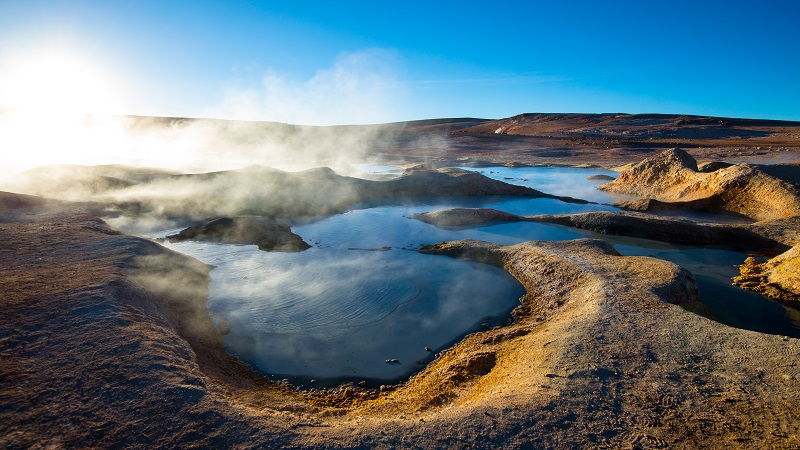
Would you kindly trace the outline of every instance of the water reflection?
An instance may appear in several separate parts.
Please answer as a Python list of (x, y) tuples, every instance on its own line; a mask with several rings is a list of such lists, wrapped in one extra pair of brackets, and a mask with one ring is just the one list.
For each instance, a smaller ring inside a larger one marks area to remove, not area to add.
[[(741, 328), (800, 337), (800, 325), (796, 311), (730, 285), (730, 278), (747, 255), (725, 250), (676, 246), (647, 240), (607, 236), (564, 227), (525, 222), (443, 229), (408, 218), (413, 214), (449, 207), (489, 207), (521, 215), (573, 213), (616, 210), (603, 204), (578, 205), (547, 199), (480, 197), (428, 197), (358, 205), (345, 214), (293, 224), (293, 231), (314, 247), (302, 253), (265, 253), (252, 246), (234, 246), (190, 242), (166, 245), (215, 266), (210, 287), (209, 309), (217, 322), (226, 320), (231, 328), (224, 341), (229, 351), (265, 372), (329, 380), (343, 378), (400, 379), (416, 371), (433, 355), (424, 348), (441, 349), (485, 323), (502, 323), (523, 292), (522, 287), (504, 271), (485, 265), (415, 253), (419, 244), (471, 238), (507, 245), (533, 240), (566, 240), (588, 236), (611, 241), (622, 254), (652, 256), (678, 263), (693, 273), (698, 281), (702, 299), (717, 320)], [(514, 168), (480, 168), (486, 175), (554, 194), (607, 202), (615, 200), (594, 188), (601, 183), (587, 180), (588, 175), (610, 173), (592, 169)]]
[(607, 180), (589, 180), (588, 177), (595, 175), (604, 175), (615, 179), (619, 174), (610, 170), (560, 167), (526, 167), (512, 168), (500, 166), (477, 168), (461, 167), (464, 169), (479, 172), (486, 176), (512, 184), (526, 186), (553, 195), (574, 197), (594, 202), (611, 204), (634, 198), (623, 194), (613, 194), (595, 189), (597, 186), (607, 183)]
[[(223, 340), (231, 353), (267, 373), (323, 378), (356, 377), (362, 378), (395, 379), (407, 376), (422, 367), (418, 362), (433, 355), (424, 348), (441, 349), (474, 326), (498, 316), (505, 317), (524, 293), (522, 286), (501, 269), (480, 264), (400, 250), (382, 251), (359, 251), (327, 248), (295, 253), (265, 253), (252, 246), (236, 246), (189, 242), (168, 245), (174, 249), (196, 257), (215, 266), (210, 287), (209, 310), (217, 322), (226, 321), (231, 330)], [(387, 364), (385, 359), (398, 359), (395, 363)]]

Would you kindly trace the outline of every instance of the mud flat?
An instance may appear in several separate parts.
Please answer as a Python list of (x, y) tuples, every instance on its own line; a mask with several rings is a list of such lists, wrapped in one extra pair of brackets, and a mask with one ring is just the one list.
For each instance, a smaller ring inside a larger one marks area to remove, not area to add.
[(585, 446), (796, 447), (800, 441), (798, 403), (800, 399), (800, 341), (729, 328), (682, 309), (696, 300), (693, 277), (675, 264), (649, 258), (621, 256), (599, 241), (534, 242), (507, 247), (467, 240), (429, 247), (428, 252), (481, 261), (506, 268), (529, 290), (511, 325), (470, 335), (408, 382), (378, 391), (349, 386), (328, 390), (298, 391), (289, 386), (261, 379), (221, 351), (220, 339), (205, 311), (207, 267), (147, 240), (116, 233), (83, 209), (67, 205), (61, 208), (5, 210), (0, 230), (5, 244), (0, 254), (3, 288), (2, 340), (0, 438), (5, 447), (113, 445), (140, 446), (285, 446), (302, 448), (403, 447)]

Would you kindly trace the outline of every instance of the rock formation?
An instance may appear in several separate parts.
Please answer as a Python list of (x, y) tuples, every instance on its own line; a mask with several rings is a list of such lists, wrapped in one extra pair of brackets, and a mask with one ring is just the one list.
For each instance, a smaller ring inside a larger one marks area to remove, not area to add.
[(765, 262), (761, 263), (755, 258), (749, 256), (739, 268), (741, 275), (734, 278), (734, 284), (743, 288), (783, 301), (796, 303), (800, 302), (800, 246), (795, 246), (789, 250)]
[(228, 244), (256, 244), (260, 250), (269, 251), (300, 251), (311, 247), (301, 237), (293, 233), (288, 225), (275, 219), (265, 217), (249, 216), (216, 219), (200, 225), (189, 227), (174, 235), (167, 236), (171, 241), (204, 240), (216, 241)]
[(613, 182), (600, 186), (601, 190), (635, 195), (667, 202), (680, 202), (684, 208), (737, 214), (757, 220), (765, 220), (800, 215), (800, 195), (793, 186), (777, 178), (770, 176), (751, 166), (745, 165), (735, 165), (728, 167), (722, 167), (710, 172), (700, 172), (694, 158), (685, 151), (675, 148), (644, 160), (625, 171)]
[(444, 227), (457, 227), (468, 226), (483, 223), (487, 223), (509, 221), (525, 221), (524, 217), (509, 213), (493, 209), (485, 208), (453, 208), (449, 209), (441, 210), (415, 214), (410, 218), (437, 226)]
[(416, 214), (410, 217), (439, 227), (462, 227), (495, 222), (520, 221), (549, 223), (573, 227), (599, 233), (656, 240), (673, 243), (695, 245), (727, 245), (738, 248), (768, 250), (785, 246), (785, 240), (778, 236), (771, 236), (766, 233), (760, 233), (760, 228), (755, 225), (700, 224), (693, 221), (660, 217), (644, 214), (628, 212), (594, 212), (575, 214), (521, 216), (492, 209), (468, 208), (453, 208)]

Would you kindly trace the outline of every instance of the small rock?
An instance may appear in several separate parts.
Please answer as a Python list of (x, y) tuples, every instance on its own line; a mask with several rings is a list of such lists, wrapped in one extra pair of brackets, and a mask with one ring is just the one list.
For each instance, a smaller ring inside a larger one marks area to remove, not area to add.
[(431, 352), (431, 348), (427, 346), (424, 347), (425, 351), (430, 352)]
[(358, 386), (364, 387), (365, 385), (366, 387), (366, 381), (362, 381), (364, 380), (358, 382)]
[(790, 338), (787, 336), (785, 336), (781, 339), (784, 341), (789, 341)]

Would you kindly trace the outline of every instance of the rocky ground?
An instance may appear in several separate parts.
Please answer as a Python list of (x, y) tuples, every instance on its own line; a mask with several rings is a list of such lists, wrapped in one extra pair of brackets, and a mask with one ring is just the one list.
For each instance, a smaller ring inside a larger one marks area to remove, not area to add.
[[(578, 448), (797, 448), (800, 444), (800, 340), (731, 328), (693, 313), (698, 294), (692, 274), (671, 263), (651, 258), (622, 256), (601, 241), (531, 242), (509, 247), (470, 240), (427, 246), (422, 250), (447, 257), (467, 258), (503, 267), (528, 289), (510, 325), (469, 335), (407, 382), (375, 391), (350, 384), (333, 389), (300, 391), (284, 383), (268, 382), (226, 354), (206, 310), (208, 267), (151, 241), (114, 231), (96, 215), (109, 210), (110, 203), (73, 203), (5, 193), (0, 194), (0, 291), (0, 446), (6, 448), (151, 447), (422, 448)], [(404, 156), (407, 163), (424, 156), (435, 162), (470, 157), (472, 162), (539, 163), (543, 156), (521, 151), (523, 144), (597, 135), (597, 141), (575, 142), (561, 158), (575, 165), (588, 163), (586, 148), (595, 146), (598, 167), (613, 162), (637, 163), (643, 154), (685, 138), (714, 151), (690, 150), (691, 155), (727, 154), (733, 159), (772, 158), (778, 148), (797, 148), (796, 123), (750, 121), (721, 123), (686, 116), (524, 116), (508, 119), (503, 131), (488, 121), (434, 121), (392, 131), (396, 143), (415, 133), (445, 133), (456, 142), (488, 143), (482, 150), (448, 147), (447, 153), (416, 147)], [(554, 218), (569, 226), (651, 228), (667, 236), (713, 236), (730, 240), (756, 236), (787, 253), (748, 272), (767, 285), (796, 286), (797, 215), (761, 212), (782, 199), (772, 196), (758, 208), (740, 207), (714, 173), (731, 169), (726, 164), (705, 172), (688, 166), (687, 186), (702, 185), (728, 209), (760, 221), (733, 226), (687, 225), (685, 229), (672, 229), (671, 219), (637, 213)], [(414, 175), (422, 181), (370, 186), (372, 194), (429, 192), (430, 184), (442, 183), (442, 193), (472, 195), (483, 189), (512, 189), (469, 178), (466, 174), (438, 171)], [(92, 196), (119, 189), (139, 195), (134, 202), (113, 204), (119, 210), (149, 213), (173, 204), (149, 203), (139, 187), (165, 181), (173, 188), (187, 179), (173, 173), (146, 173), (122, 182), (107, 179)], [(294, 178), (277, 174), (300, 191), (309, 179), (326, 186), (335, 176), (323, 169)], [(789, 186), (763, 178), (793, 171), (792, 165), (750, 172), (758, 186)], [(237, 173), (193, 176), (216, 188), (244, 179)], [(470, 211), (459, 216), (473, 219), (518, 220), (501, 214)], [(615, 139), (629, 149), (603, 160), (603, 147)], [(188, 206), (207, 207), (201, 195), (182, 197)], [(187, 208), (185, 218), (211, 217), (200, 209)], [(737, 147), (754, 149), (749, 155), (726, 150), (735, 139)], [(486, 125), (486, 131), (463, 128)]]
[(719, 446), (793, 448), (800, 444), (798, 402), (800, 341), (730, 328), (684, 310), (697, 300), (692, 275), (673, 264), (649, 258), (620, 256), (604, 243), (588, 240), (560, 243), (534, 242), (507, 248), (480, 242), (459, 242), (431, 247), (425, 251), (502, 265), (529, 290), (511, 325), (471, 335), (405, 384), (376, 392), (354, 386), (324, 391), (304, 392), (262, 380), (222, 352), (219, 337), (204, 310), (207, 267), (146, 240), (118, 234), (81, 210), (28, 210), (5, 215), (1, 230), (6, 245), (0, 257), (4, 285), (1, 364), (2, 438), (3, 447), (162, 446), (267, 446), (341, 448), (370, 447), (577, 447), (715, 447)]

